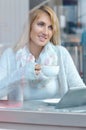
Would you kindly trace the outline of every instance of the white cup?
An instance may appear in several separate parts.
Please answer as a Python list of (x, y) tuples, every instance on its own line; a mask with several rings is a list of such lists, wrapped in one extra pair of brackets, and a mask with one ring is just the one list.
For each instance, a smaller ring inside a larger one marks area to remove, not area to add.
[(47, 65), (43, 65), (42, 67), (42, 71), (44, 75), (49, 76), (54, 76), (58, 75), (59, 71), (59, 66), (53, 66)]

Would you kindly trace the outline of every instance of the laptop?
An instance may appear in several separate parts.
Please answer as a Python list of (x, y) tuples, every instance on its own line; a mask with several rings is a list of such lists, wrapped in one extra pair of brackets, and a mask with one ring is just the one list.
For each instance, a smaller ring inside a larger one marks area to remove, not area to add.
[(55, 108), (58, 109), (72, 107), (77, 107), (81, 106), (86, 105), (86, 88), (70, 88), (59, 101), (58, 104), (57, 102)]

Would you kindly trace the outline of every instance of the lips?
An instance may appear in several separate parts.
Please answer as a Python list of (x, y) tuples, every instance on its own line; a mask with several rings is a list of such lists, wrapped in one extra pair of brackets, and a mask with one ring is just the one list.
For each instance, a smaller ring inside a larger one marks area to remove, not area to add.
[(47, 38), (44, 36), (39, 36), (39, 40), (42, 42), (44, 42)]

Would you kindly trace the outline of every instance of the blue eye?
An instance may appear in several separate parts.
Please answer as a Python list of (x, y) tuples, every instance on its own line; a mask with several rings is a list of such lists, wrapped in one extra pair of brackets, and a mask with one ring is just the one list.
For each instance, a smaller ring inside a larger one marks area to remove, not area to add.
[(42, 26), (44, 26), (44, 23), (43, 22), (39, 22), (38, 24), (37, 22), (37, 25)]

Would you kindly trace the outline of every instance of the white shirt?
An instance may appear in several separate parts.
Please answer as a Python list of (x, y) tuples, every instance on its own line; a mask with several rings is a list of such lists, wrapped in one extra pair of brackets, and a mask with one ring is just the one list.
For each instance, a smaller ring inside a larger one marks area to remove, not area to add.
[[(42, 72), (38, 77), (34, 72), (34, 68), (35, 64), (34, 62), (27, 63), (26, 61), (22, 62), (23, 61), (19, 59), (19, 63), (17, 60), (17, 54), (19, 54), (19, 51), (22, 52), (21, 55), (24, 51), (26, 54), (26, 50), (24, 50), (25, 48), (19, 50), (18, 52), (14, 53), (14, 51), (10, 48), (7, 49), (2, 55), (0, 59), (0, 97), (4, 96), (10, 92), (8, 100), (21, 100), (21, 93), (22, 87), (21, 82), (23, 78), (26, 79), (26, 87), (24, 89), (24, 98), (26, 99), (37, 98), (41, 99), (42, 98), (48, 98), (53, 96), (58, 95), (58, 91), (62, 97), (66, 91), (71, 87), (86, 87), (79, 75), (77, 70), (69, 53), (64, 47), (58, 45), (56, 46), (49, 44), (50, 45), (52, 49), (51, 49), (55, 54), (56, 57), (57, 55), (57, 60), (53, 62), (61, 67), (60, 68), (59, 73), (54, 79), (54, 80), (55, 81), (47, 79), (50, 77), (46, 77)], [(48, 85), (46, 82), (46, 87), (44, 86), (45, 87), (34, 86), (34, 90), (30, 85), (30, 90), (29, 87), (28, 82), (38, 80), (40, 79), (44, 82), (44, 81), (49, 80)], [(49, 64), (53, 63), (51, 59), (49, 63)], [(40, 63), (44, 62), (46, 60), (41, 61), (40, 59)], [(28, 51), (27, 56), (29, 53)], [(55, 87), (52, 87), (53, 86)]]
[[(58, 91), (57, 76), (59, 74), (52, 76), (50, 76), (50, 77), (43, 74), (43, 72), (41, 71), (37, 78), (34, 80), (28, 80), (30, 81), (26, 80), (24, 83), (26, 84), (23, 84), (24, 92), (24, 99), (34, 99), (47, 98), (51, 98), (56, 96)], [(58, 58), (57, 54), (53, 48), (51, 47), (54, 46), (50, 43), (48, 43), (43, 49), (38, 58), (38, 59), (35, 60), (35, 58), (30, 52), (27, 48), (27, 46), (26, 46), (22, 49), (19, 50), (16, 55), (17, 63), (17, 68), (25, 66), (25, 64), (29, 63), (36, 64), (38, 63), (39, 64), (42, 66), (44, 65), (53, 66), (57, 66), (58, 64)], [(45, 75), (45, 80), (44, 78)], [(25, 80), (24, 78), (23, 80)]]

